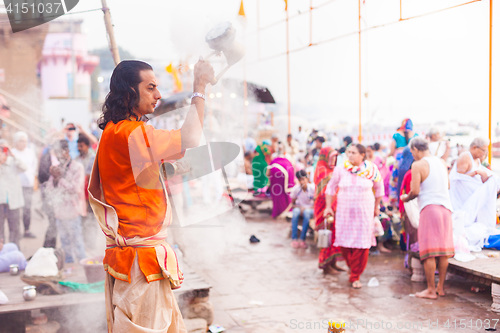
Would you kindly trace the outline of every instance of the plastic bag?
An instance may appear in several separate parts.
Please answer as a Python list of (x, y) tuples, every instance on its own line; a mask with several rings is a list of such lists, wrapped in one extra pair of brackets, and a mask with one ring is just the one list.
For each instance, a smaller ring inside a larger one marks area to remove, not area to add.
[(28, 262), (28, 263), (25, 269), (25, 276), (33, 276), (48, 277), (57, 276), (59, 272), (57, 265), (58, 260), (54, 253), (54, 248), (39, 248)]
[(484, 247), (486, 248), (490, 248), (500, 250), (500, 235), (490, 235)]
[(420, 209), (418, 203), (418, 199), (414, 199), (404, 203), (405, 212), (407, 215), (411, 225), (415, 228), (418, 229), (419, 223)]
[(378, 287), (380, 285), (379, 281), (376, 277), (372, 277), (369, 281), (367, 285), (369, 287)]
[(376, 237), (383, 236), (385, 232), (382, 224), (379, 218), (378, 217), (374, 217), (374, 222), (373, 220), (374, 226), (374, 236)]

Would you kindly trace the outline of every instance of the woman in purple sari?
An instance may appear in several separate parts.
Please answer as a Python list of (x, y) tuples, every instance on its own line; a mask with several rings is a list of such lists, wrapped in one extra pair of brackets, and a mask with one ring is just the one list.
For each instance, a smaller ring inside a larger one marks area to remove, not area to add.
[(291, 200), (289, 194), (294, 186), (295, 185), (294, 176), (294, 168), (289, 160), (282, 156), (279, 156), (272, 160), (270, 165), (268, 167), (267, 174), (269, 178), (270, 186), (270, 193), (273, 204), (272, 217), (275, 218), (283, 212), (288, 206)]

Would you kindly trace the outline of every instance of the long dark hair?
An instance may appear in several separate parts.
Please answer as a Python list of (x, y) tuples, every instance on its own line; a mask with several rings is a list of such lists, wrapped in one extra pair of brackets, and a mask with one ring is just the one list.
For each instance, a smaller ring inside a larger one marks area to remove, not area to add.
[(100, 129), (104, 130), (108, 122), (112, 121), (115, 124), (120, 121), (126, 119), (133, 114), (133, 108), (139, 103), (139, 93), (138, 86), (141, 81), (140, 72), (144, 70), (152, 70), (151, 66), (145, 62), (133, 60), (127, 60), (119, 63), (115, 68), (112, 74), (110, 82), (110, 91), (106, 97), (102, 109), (103, 112), (97, 123)]
[(406, 131), (405, 129), (404, 134), (406, 145), (408, 145), (411, 139), (410, 137), (410, 133), (407, 129)]

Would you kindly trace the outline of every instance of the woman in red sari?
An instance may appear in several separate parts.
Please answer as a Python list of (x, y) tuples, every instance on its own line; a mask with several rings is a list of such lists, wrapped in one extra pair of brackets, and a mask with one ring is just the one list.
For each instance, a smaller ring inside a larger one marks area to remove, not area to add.
[[(316, 187), (316, 191), (314, 207), (314, 214), (316, 222), (316, 229), (319, 230), (324, 228), (324, 220), (323, 213), (326, 206), (325, 191), (334, 169), (338, 155), (337, 151), (330, 147), (323, 147), (319, 154), (319, 159), (316, 166), (314, 177), (314, 182)], [(344, 271), (344, 269), (338, 267), (336, 262), (342, 259), (340, 248), (333, 246), (335, 238), (335, 221), (327, 227), (332, 231), (332, 245), (328, 248), (324, 248), (320, 250), (319, 259), (319, 268), (323, 269), (325, 273), (335, 274), (339, 271)], [(336, 206), (336, 200), (332, 204), (332, 208), (335, 212)]]

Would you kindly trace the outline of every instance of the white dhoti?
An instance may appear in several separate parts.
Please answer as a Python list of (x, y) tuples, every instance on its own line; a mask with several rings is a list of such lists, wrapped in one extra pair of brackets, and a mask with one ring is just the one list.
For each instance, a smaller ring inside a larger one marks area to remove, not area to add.
[(113, 309), (112, 318), (108, 318), (108, 331), (116, 333), (187, 333), (183, 320), (168, 279), (165, 279), (148, 283), (140, 270), (136, 257), (132, 266), (130, 275), (131, 283), (115, 279), (111, 275), (107, 274), (106, 301), (111, 300), (112, 304), (107, 304)]

